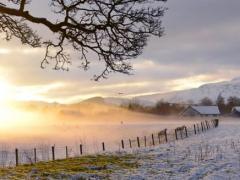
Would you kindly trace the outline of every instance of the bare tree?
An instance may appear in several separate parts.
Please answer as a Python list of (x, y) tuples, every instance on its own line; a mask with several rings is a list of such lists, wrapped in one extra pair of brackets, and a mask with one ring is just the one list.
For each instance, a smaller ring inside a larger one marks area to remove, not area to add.
[(209, 98), (208, 97), (204, 97), (204, 98), (200, 100), (200, 105), (207, 106), (212, 106), (213, 105), (213, 101)]
[[(68, 70), (71, 63), (70, 56), (66, 51), (67, 45), (80, 54), (84, 70), (88, 69), (90, 62), (88, 54), (93, 52), (104, 65), (104, 68), (101, 74), (94, 76), (94, 79), (105, 78), (112, 72), (118, 72), (128, 74), (133, 69), (129, 60), (136, 57), (141, 54), (143, 49), (150, 35), (161, 37), (163, 33), (163, 29), (161, 23), (161, 19), (166, 9), (161, 5), (165, 0), (51, 0), (50, 4), (53, 14), (56, 18), (54, 23), (45, 16), (39, 17), (32, 15), (31, 10), (31, 6), (32, 0), (7, 0), (0, 4), (0, 32), (5, 34), (6, 40), (10, 40), (14, 37), (20, 39), (22, 43), (35, 47), (40, 47), (44, 46), (47, 49), (41, 65), (42, 69), (53, 60), (55, 63), (54, 69)], [(42, 42), (42, 37), (31, 27), (31, 23), (41, 24), (47, 28), (58, 37), (46, 41)], [(55, 53), (50, 53), (53, 48)]]

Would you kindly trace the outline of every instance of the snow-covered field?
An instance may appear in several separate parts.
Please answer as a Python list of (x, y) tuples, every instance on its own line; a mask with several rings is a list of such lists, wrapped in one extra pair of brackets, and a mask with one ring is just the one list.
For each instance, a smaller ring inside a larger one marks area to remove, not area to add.
[(111, 175), (111, 179), (130, 179), (132, 180), (151, 179), (208, 179), (219, 180), (240, 179), (240, 119), (220, 119), (220, 126), (205, 133), (182, 140), (165, 144), (155, 148), (145, 149), (135, 152), (138, 159), (139, 166), (137, 169), (129, 171), (127, 170), (120, 170)]
[[(19, 166), (13, 169), (9, 168), (1, 169), (0, 179), (13, 179), (16, 177), (39, 177), (40, 179), (44, 176), (48, 179), (67, 179), (71, 180), (80, 179), (91, 179), (98, 180), (102, 179), (125, 180), (155, 180), (176, 179), (183, 180), (187, 179), (194, 180), (202, 179), (209, 180), (219, 180), (240, 179), (240, 119), (220, 118), (220, 126), (217, 128), (212, 128), (206, 132), (195, 135), (190, 131), (190, 137), (176, 141), (173, 140), (166, 144), (162, 144), (145, 148), (141, 146), (141, 148), (126, 149), (115, 152), (108, 151), (97, 155), (86, 156), (58, 161), (53, 161), (46, 163), (38, 163), (31, 166)], [(199, 122), (192, 119), (190, 121), (195, 123)]]

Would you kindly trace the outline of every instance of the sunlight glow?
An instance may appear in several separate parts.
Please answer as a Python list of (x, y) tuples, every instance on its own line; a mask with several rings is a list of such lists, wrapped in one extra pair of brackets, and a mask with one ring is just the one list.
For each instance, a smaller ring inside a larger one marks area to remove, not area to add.
[(0, 105), (6, 103), (6, 101), (8, 101), (11, 96), (11, 86), (8, 82), (4, 80), (0, 80)]
[(0, 121), (1, 127), (0, 125), (1, 134), (4, 130), (6, 132), (9, 130), (13, 130), (16, 132), (17, 132), (21, 129), (20, 128), (35, 124), (37, 123), (32, 120), (36, 120), (37, 114), (30, 111), (25, 110), (16, 108), (11, 104), (2, 104), (0, 107), (0, 115), (1, 113)]
[(187, 78), (179, 79), (172, 81), (169, 83), (169, 87), (171, 84), (172, 88), (171, 90), (175, 91), (189, 89), (193, 88), (197, 88), (201, 86), (202, 85), (209, 83), (214, 83), (223, 81), (226, 79), (223, 79), (213, 80), (211, 76), (199, 75), (201, 76), (195, 76)]
[(15, 95), (16, 100), (31, 101), (47, 101), (48, 98), (46, 98), (48, 94), (48, 91), (53, 90), (57, 90), (57, 89), (65, 86), (65, 84), (60, 82), (55, 82), (57, 83), (54, 83), (46, 85), (37, 85), (27, 86), (17, 87), (16, 90), (17, 91)]
[(0, 54), (8, 54), (12, 51), (10, 49), (2, 48), (0, 48)]

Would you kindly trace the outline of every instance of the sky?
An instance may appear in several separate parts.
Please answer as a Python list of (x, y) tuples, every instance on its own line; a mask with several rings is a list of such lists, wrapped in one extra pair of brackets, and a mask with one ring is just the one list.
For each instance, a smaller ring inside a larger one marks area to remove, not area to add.
[[(142, 55), (135, 59), (131, 60), (134, 69), (131, 76), (116, 73), (111, 75), (107, 80), (102, 80), (98, 82), (93, 81), (92, 78), (95, 73), (100, 71), (102, 67), (98, 63), (93, 63), (88, 72), (84, 71), (77, 66), (81, 63), (77, 57), (72, 58), (73, 64), (68, 72), (58, 71), (53, 71), (51, 65), (45, 69), (40, 69), (40, 63), (45, 52), (41, 49), (32, 49), (26, 46), (22, 46), (17, 40), (7, 42), (0, 40), (0, 99), (6, 99), (44, 101), (50, 102), (69, 103), (77, 102), (87, 98), (96, 96), (129, 98), (137, 95), (143, 95), (155, 93), (161, 93), (178, 90), (194, 88), (206, 83), (228, 80), (240, 76), (239, 72), (240, 64), (239, 62), (240, 52), (239, 46), (240, 42), (239, 31), (240, 33), (240, 0), (203, 0), (199, 1), (193, 0), (169, 0), (163, 5), (168, 8), (165, 15), (162, 19), (165, 30), (164, 36), (160, 38), (155, 37), (151, 37)], [(32, 10), (36, 15), (40, 15), (45, 11), (48, 4), (46, 0), (41, 1), (33, 0)], [(45, 30), (42, 26), (39, 31), (46, 36)]]

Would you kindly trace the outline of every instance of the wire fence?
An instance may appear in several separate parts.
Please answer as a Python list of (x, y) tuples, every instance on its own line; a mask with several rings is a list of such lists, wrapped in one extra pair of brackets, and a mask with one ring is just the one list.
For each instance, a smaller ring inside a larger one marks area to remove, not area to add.
[[(19, 149), (17, 147), (14, 151), (4, 150), (0, 150), (0, 165), (3, 167), (10, 167), (17, 166), (21, 164), (34, 164), (40, 162), (54, 161), (59, 159), (63, 159), (67, 158), (84, 156), (85, 155), (89, 155), (87, 148), (87, 144), (81, 144), (73, 146), (57, 146), (41, 145), (36, 148), (30, 149)], [(174, 129), (164, 129), (158, 132), (155, 132), (149, 135), (136, 137), (135, 138), (123, 139), (119, 141), (118, 146), (118, 150), (122, 150), (126, 151), (141, 148), (152, 147), (166, 143), (175, 141), (187, 138), (207, 131), (214, 128), (217, 128), (219, 124), (219, 119), (214, 119), (212, 120), (208, 120), (204, 121), (191, 125), (186, 126), (186, 125), (181, 126)], [(96, 152), (101, 152), (112, 151), (113, 148), (110, 148), (110, 146), (104, 142), (94, 144)]]

